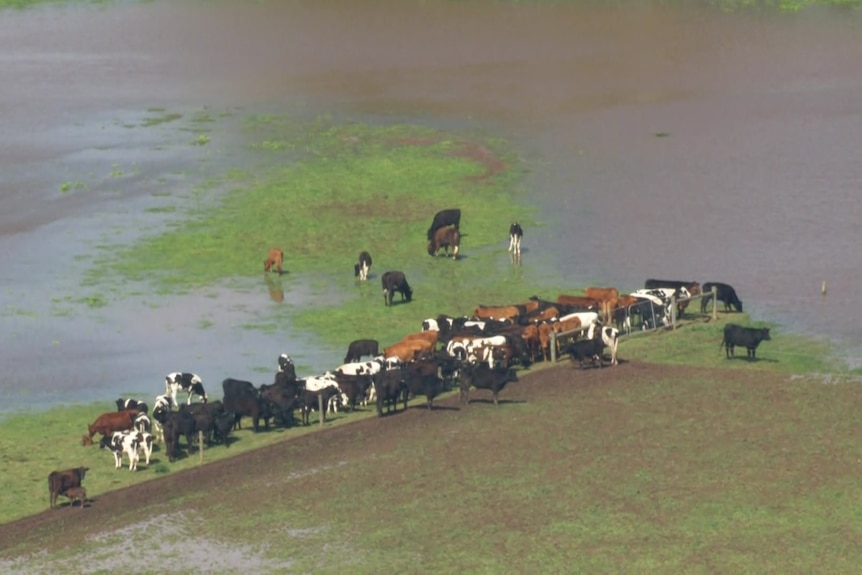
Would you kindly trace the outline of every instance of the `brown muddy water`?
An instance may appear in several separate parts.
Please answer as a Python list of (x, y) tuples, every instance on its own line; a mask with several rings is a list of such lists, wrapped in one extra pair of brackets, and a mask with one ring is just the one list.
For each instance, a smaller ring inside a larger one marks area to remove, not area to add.
[[(453, 128), (476, 128), (511, 139), (531, 169), (526, 184), (544, 227), (525, 230), (524, 273), (576, 286), (592, 283), (636, 289), (649, 277), (729, 282), (737, 289), (753, 319), (775, 322), (789, 330), (831, 338), (853, 365), (862, 365), (862, 333), (854, 300), (862, 269), (858, 219), (862, 182), (862, 14), (825, 8), (792, 15), (730, 15), (707, 8), (662, 6), (526, 5), (487, 1), (461, 2), (348, 1), (325, 2), (163, 2), (104, 6), (57, 6), (0, 13), (0, 320), (0, 414), (35, 405), (160, 392), (165, 372), (198, 371), (214, 391), (226, 375), (264, 382), (271, 376), (278, 353), (290, 352), (306, 374), (334, 367), (342, 355), (284, 327), (272, 335), (238, 328), (244, 314), (272, 304), (264, 286), (252, 281), (237, 293), (209, 292), (174, 298), (142, 297), (82, 314), (57, 312), (79, 288), (91, 251), (109, 234), (133, 238), (145, 212), (159, 206), (159, 190), (186, 190), (220, 171), (220, 161), (232, 156), (230, 133), (211, 140), (221, 145), (193, 146), (194, 130), (180, 133), (169, 125), (139, 128), (158, 109), (185, 114), (326, 113), (346, 119), (414, 122)], [(285, 300), (298, 303), (317, 296), (292, 282)]]

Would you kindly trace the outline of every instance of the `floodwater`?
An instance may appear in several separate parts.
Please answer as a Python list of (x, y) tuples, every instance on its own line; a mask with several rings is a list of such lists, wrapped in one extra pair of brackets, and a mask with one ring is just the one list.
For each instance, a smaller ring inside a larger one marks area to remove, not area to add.
[[(232, 152), (215, 146), (189, 146), (171, 128), (127, 129), (157, 108), (173, 112), (333, 114), (337, 117), (420, 122), (454, 128), (476, 128), (511, 139), (531, 168), (526, 184), (543, 226), (525, 230), (523, 264), (531, 273), (571, 285), (600, 284), (635, 290), (649, 277), (732, 283), (754, 319), (775, 322), (789, 330), (831, 338), (853, 365), (862, 364), (862, 328), (855, 316), (855, 287), (862, 283), (862, 255), (857, 210), (862, 189), (862, 14), (825, 8), (792, 15), (732, 15), (705, 8), (641, 4), (614, 6), (551, 3), (354, 1), (287, 1), (258, 3), (171, 1), (93, 6), (55, 6), (0, 13), (0, 134), (0, 414), (35, 405), (159, 391), (165, 372), (197, 371), (214, 387), (226, 375), (266, 381), (280, 352), (289, 352), (307, 372), (330, 368), (341, 354), (286, 328), (278, 337), (236, 328), (245, 311), (275, 304), (252, 284), (238, 294), (212, 293), (131, 302), (70, 316), (45, 311), (63, 306), (62, 296), (77, 292), (91, 247), (109, 230), (122, 238), (153, 203), (157, 189), (186, 189), (218, 171), (218, 159)], [(316, 296), (289, 282), (285, 300), (297, 303)], [(211, 329), (200, 329), (201, 317), (217, 320)]]

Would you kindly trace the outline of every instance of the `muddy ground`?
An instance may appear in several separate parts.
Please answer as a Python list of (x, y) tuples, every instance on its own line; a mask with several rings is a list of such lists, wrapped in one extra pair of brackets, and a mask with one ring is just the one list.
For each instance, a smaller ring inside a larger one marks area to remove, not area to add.
[[(12, 548), (20, 544), (38, 540), (49, 552), (78, 544), (105, 531), (107, 526), (118, 523), (118, 510), (142, 509), (165, 502), (167, 493), (171, 499), (202, 492), (224, 493), (251, 481), (269, 485), (259, 501), (245, 501), (245, 508), (266, 507), (270, 501), (288, 500), (296, 486), (277, 477), (267, 480), (268, 475), (283, 474), (283, 467), (272, 464), (289, 458), (296, 462), (296, 469), (308, 469), (327, 466), (355, 455), (357, 436), (362, 435), (364, 445), (373, 446), (373, 452), (384, 453), (392, 449), (405, 434), (419, 426), (427, 433), (443, 432), (449, 421), (446, 413), (454, 409), (462, 410), (457, 393), (436, 402), (438, 413), (429, 414), (423, 406), (413, 405), (407, 411), (383, 418), (371, 418), (328, 429), (186, 471), (174, 473), (128, 488), (93, 496), (82, 513), (77, 506), (72, 510), (61, 496), (62, 507), (0, 526), (0, 549)], [(703, 368), (649, 364), (636, 361), (624, 362), (614, 368), (574, 370), (573, 366), (566, 360), (555, 366), (523, 374), (518, 382), (507, 387), (501, 394), (501, 405), (496, 409), (506, 409), (505, 403), (529, 402), (538, 396), (567, 397), (578, 390), (596, 385), (609, 386), (643, 385), (645, 381), (660, 380), (670, 377), (684, 381), (694, 379), (704, 372)], [(759, 372), (752, 373), (733, 370), (733, 377), (756, 377), (761, 386), (769, 380), (787, 380), (787, 375)], [(458, 461), (460, 451), (443, 453), (452, 460), (439, 461), (439, 469), (455, 469), (470, 465), (470, 457)], [(489, 392), (473, 390), (469, 409), (492, 408)], [(320, 473), (315, 479), (316, 487), (326, 494), (326, 481), (339, 482), (338, 473)], [(609, 420), (608, 429), (595, 432), (612, 434), (614, 422)], [(548, 457), (558, 458), (558, 453), (549, 451)], [(48, 507), (47, 487), (44, 501)]]

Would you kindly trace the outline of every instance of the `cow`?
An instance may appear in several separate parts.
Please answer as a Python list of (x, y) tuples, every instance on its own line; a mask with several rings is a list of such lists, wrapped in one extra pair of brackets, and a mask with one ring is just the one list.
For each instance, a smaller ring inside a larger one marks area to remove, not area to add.
[(56, 470), (49, 473), (48, 480), (50, 508), (57, 508), (57, 499), (59, 495), (65, 495), (70, 488), (80, 487), (86, 473), (90, 469), (87, 467), (78, 467), (62, 470)]
[[(294, 424), (294, 417), (293, 413), (302, 390), (298, 382), (290, 386), (280, 385), (266, 386), (262, 385), (260, 391), (260, 398), (268, 403), (268, 407), (273, 417), (284, 426), (289, 427)], [(217, 414), (216, 419), (217, 426), (219, 417)]]
[(435, 367), (435, 373), (424, 373), (414, 370), (406, 369), (403, 371), (404, 381), (409, 393), (415, 396), (422, 395), (426, 397), (426, 404), (429, 410), (433, 409), (433, 402), (434, 398), (444, 391), (444, 381), (439, 377)]
[[(575, 295), (558, 294), (556, 304), (558, 308), (560, 308), (561, 313), (570, 313), (576, 311), (582, 311), (599, 310), (601, 307), (601, 302), (593, 298)], [(564, 312), (562, 306), (566, 307), (566, 311)]]
[(427, 231), (427, 239), (429, 242), (433, 240), (435, 232), (439, 229), (448, 226), (452, 226), (456, 229), (460, 229), (460, 224), (461, 210), (457, 208), (442, 210), (436, 213), (431, 225)]
[(348, 347), (347, 353), (344, 360), (344, 363), (359, 362), (363, 356), (371, 356), (373, 357), (379, 355), (379, 344), (378, 340), (372, 339), (359, 339), (351, 342)]
[(338, 398), (341, 392), (337, 386), (333, 384), (316, 391), (305, 390), (301, 393), (299, 399), (299, 405), (301, 413), (303, 425), (310, 425), (310, 412), (319, 409), (319, 404), (322, 397), (323, 406), (328, 406), (333, 398)]
[(355, 277), (359, 277), (360, 281), (365, 281), (368, 277), (368, 273), (372, 264), (372, 259), (370, 253), (367, 251), (361, 251), (358, 258), (358, 263), (354, 265), (354, 272)]
[(672, 288), (676, 290), (675, 298), (685, 298), (677, 303), (678, 315), (681, 316), (690, 303), (690, 296), (701, 295), (701, 287), (699, 283), (694, 281), (668, 280), (654, 279), (653, 278), (645, 280), (644, 288), (650, 289), (661, 288)]
[(493, 306), (479, 305), (473, 310), (472, 319), (492, 319), (499, 320), (501, 319), (516, 320), (522, 315), (526, 314), (526, 309), (522, 306), (515, 305), (505, 306)]
[(401, 295), (401, 302), (405, 301), (410, 302), (412, 299), (413, 291), (407, 281), (403, 272), (395, 270), (384, 272), (381, 279), (384, 301), (386, 306), (392, 306), (394, 294), (397, 290)]
[(152, 429), (152, 422), (150, 418), (145, 413), (141, 413), (133, 420), (133, 428), (138, 431), (141, 432), (151, 433)]
[(122, 459), (124, 454), (128, 456), (129, 460), (129, 471), (136, 471), (139, 458), (140, 439), (137, 432), (125, 433), (127, 432), (115, 432), (110, 436), (104, 436), (100, 442), (100, 449), (107, 448), (112, 452), (115, 462), (115, 469), (122, 467)]
[(64, 494), (70, 501), (69, 506), (72, 507), (76, 501), (80, 502), (82, 511), (84, 509), (87, 497), (86, 489), (82, 486), (68, 488)]
[(282, 273), (283, 255), (283, 251), (276, 247), (272, 247), (269, 251), (268, 257), (264, 261), (264, 271), (267, 272), (273, 271), (281, 275)]
[(403, 407), (406, 411), (408, 390), (404, 381), (404, 372), (400, 369), (394, 369), (392, 370), (384, 370), (373, 376), (373, 385), (375, 392), (377, 413), (379, 417), (384, 416), (384, 406), (387, 414), (394, 411), (397, 412), (397, 405), (399, 400), (403, 400)]
[(178, 404), (176, 396), (177, 392), (181, 390), (188, 393), (187, 404), (191, 404), (193, 395), (198, 395), (203, 403), (207, 403), (207, 395), (202, 384), (202, 380), (199, 375), (187, 372), (171, 372), (165, 377), (166, 385), (166, 390), (165, 394), (170, 396), (174, 404)]
[(457, 260), (460, 247), (460, 239), (461, 235), (458, 229), (450, 226), (436, 230), (433, 237), (429, 242), (427, 248), (428, 254), (435, 257), (441, 249), (444, 249), (448, 258), (450, 249), (452, 247), (452, 258)]
[(120, 398), (116, 400), (117, 411), (121, 411), (125, 409), (136, 409), (141, 412), (145, 414), (149, 412), (149, 407), (147, 403), (130, 398)]
[(201, 403), (181, 406), (180, 412), (188, 412), (191, 416), (195, 423), (195, 435), (200, 431), (206, 444), (210, 446), (212, 439), (212, 435), (215, 425), (215, 419), (217, 415), (225, 411), (222, 400), (211, 403)]
[(521, 254), (521, 242), (523, 235), (523, 230), (520, 224), (516, 221), (510, 225), (509, 232), (509, 244), (508, 251), (517, 254)]
[(567, 350), (570, 355), (572, 362), (577, 361), (582, 370), (586, 360), (591, 360), (595, 366), (596, 362), (600, 368), (603, 368), (604, 362), (603, 358), (604, 346), (604, 342), (601, 336), (590, 339), (585, 339), (572, 342), (567, 346)]
[[(599, 322), (595, 322), (590, 325), (587, 334), (587, 339), (593, 339), (600, 336), (603, 342), (606, 347), (610, 348), (611, 352), (611, 365), (618, 365), (617, 351), (618, 347), (620, 331), (612, 326), (604, 326)], [(597, 335), (596, 332), (597, 329), (601, 331)]]
[(135, 409), (116, 412), (107, 412), (100, 415), (96, 419), (92, 424), (88, 425), (88, 434), (84, 435), (82, 439), (82, 445), (92, 445), (92, 439), (94, 435), (98, 433), (107, 437), (117, 431), (125, 431), (133, 428), (135, 418), (141, 413)]
[(705, 282), (702, 287), (703, 296), (701, 299), (701, 313), (706, 313), (707, 304), (712, 300), (712, 288), (715, 287), (717, 291), (716, 299), (723, 302), (725, 307), (725, 312), (731, 311), (731, 306), (735, 307), (737, 312), (743, 312), (743, 303), (738, 297), (734, 288), (728, 284), (717, 282)]
[(357, 402), (365, 403), (365, 399), (372, 384), (372, 374), (368, 373), (358, 374), (345, 374), (336, 370), (335, 374), (335, 382), (342, 394), (342, 403), (347, 406), (352, 411), (356, 409)]
[(227, 378), (222, 383), (224, 394), (222, 401), (224, 410), (234, 414), (234, 429), (241, 429), (241, 417), (246, 416), (252, 418), (254, 431), (258, 433), (261, 417), (264, 421), (264, 425), (268, 430), (269, 424), (269, 418), (273, 417), (278, 410), (273, 408), (272, 402), (260, 396), (259, 392), (251, 382)]
[(275, 383), (277, 384), (284, 383), (295, 382), (297, 378), (294, 363), (288, 354), (281, 354), (278, 359), (279, 370), (276, 374)]
[(720, 347), (724, 346), (727, 360), (734, 357), (734, 347), (738, 345), (746, 348), (747, 352), (747, 360), (755, 360), (756, 349), (763, 340), (771, 340), (770, 333), (770, 328), (761, 328), (745, 327), (730, 323), (725, 325), (723, 341)]
[(195, 421), (189, 412), (185, 411), (175, 412), (171, 411), (163, 414), (161, 424), (163, 428), (166, 451), (169, 461), (171, 462), (175, 461), (179, 447), (179, 438), (183, 434), (189, 447), (192, 443), (195, 432)]
[(421, 354), (427, 352), (433, 352), (433, 347), (430, 342), (418, 339), (412, 340), (400, 341), (383, 349), (383, 354), (385, 358), (397, 358), (402, 362), (408, 362), (416, 358), (417, 353)]
[(585, 289), (586, 297), (594, 299), (598, 301), (601, 308), (601, 314), (603, 321), (608, 322), (611, 315), (613, 301), (619, 298), (619, 293), (617, 288), (611, 287), (589, 287)]
[(513, 369), (503, 368), (491, 368), (483, 364), (478, 365), (467, 365), (462, 367), (461, 372), (460, 399), (462, 403), (469, 404), (469, 391), (471, 386), (477, 389), (487, 389), (491, 391), (494, 405), (498, 405), (498, 395), (509, 382), (514, 382), (518, 381), (517, 373)]

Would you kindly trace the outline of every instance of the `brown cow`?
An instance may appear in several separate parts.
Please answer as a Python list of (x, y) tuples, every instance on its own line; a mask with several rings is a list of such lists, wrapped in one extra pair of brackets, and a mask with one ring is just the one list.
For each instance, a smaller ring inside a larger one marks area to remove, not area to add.
[(600, 306), (600, 301), (590, 297), (573, 295), (561, 294), (557, 296), (557, 303), (566, 306), (570, 306), (584, 311), (589, 310), (597, 310)]
[(404, 362), (408, 362), (413, 360), (417, 354), (422, 354), (426, 352), (432, 352), (432, 347), (429, 342), (422, 340), (409, 340), (405, 341), (400, 341), (388, 347), (384, 348), (383, 353), (385, 358), (393, 357), (397, 357)]
[(549, 320), (559, 317), (560, 313), (558, 308), (552, 306), (528, 315), (526, 319), (533, 323), (538, 323)]
[(104, 436), (109, 436), (116, 431), (124, 431), (132, 429), (135, 418), (141, 413), (136, 409), (127, 409), (127, 410), (103, 413), (93, 423), (88, 426), (88, 433), (82, 437), (82, 445), (92, 445), (92, 438), (98, 432)]
[(432, 256), (436, 256), (440, 249), (444, 249), (448, 258), (449, 255), (449, 247), (453, 248), (452, 255), (453, 259), (457, 259), (459, 251), (460, 239), (461, 235), (458, 229), (452, 226), (448, 226), (436, 230), (433, 237), (428, 245), (428, 254)]
[(439, 332), (437, 331), (430, 330), (426, 331), (417, 332), (405, 335), (401, 340), (401, 342), (417, 340), (420, 341), (425, 341), (430, 343), (432, 351), (436, 348), (438, 340)]
[(268, 258), (264, 260), (264, 271), (268, 272), (272, 270), (276, 271), (280, 274), (282, 273), (283, 251), (276, 247), (274, 247), (269, 250)]
[(514, 320), (524, 313), (519, 306), (487, 306), (479, 305), (474, 311), (472, 317), (475, 319), (494, 319), (498, 320), (503, 319), (510, 319)]
[(616, 287), (587, 287), (585, 291), (586, 296), (598, 300), (601, 306), (601, 316), (603, 321), (610, 324), (609, 319), (612, 311), (611, 302), (619, 298), (619, 293)]
[(611, 316), (611, 321), (606, 320), (603, 318), (604, 323), (614, 325), (619, 329), (623, 330), (624, 325), (623, 325), (626, 319), (629, 307), (638, 303), (641, 301), (637, 297), (630, 295), (624, 295), (610, 302)]
[(80, 501), (82, 511), (84, 509), (87, 496), (86, 489), (82, 486), (78, 486), (76, 487), (71, 487), (66, 490), (64, 494), (70, 501), (70, 508), (74, 505), (76, 501)]
[(51, 472), (48, 477), (50, 506), (53, 510), (57, 505), (57, 499), (59, 495), (66, 495), (69, 489), (81, 486), (81, 483), (85, 476), (86, 471), (90, 469), (86, 467), (78, 467), (64, 470), (56, 470)]
[(540, 347), (545, 361), (550, 361), (550, 351), (551, 333), (554, 331), (551, 323), (544, 322), (537, 325), (537, 331)]

